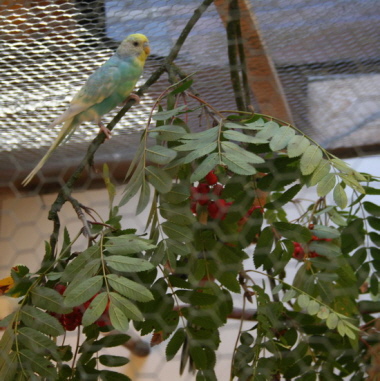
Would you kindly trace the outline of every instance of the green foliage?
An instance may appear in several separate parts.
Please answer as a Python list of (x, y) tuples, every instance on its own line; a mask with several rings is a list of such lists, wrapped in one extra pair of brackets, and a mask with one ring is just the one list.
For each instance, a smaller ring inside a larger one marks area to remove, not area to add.
[[(379, 312), (380, 232), (380, 207), (365, 199), (366, 194), (379, 195), (372, 176), (358, 173), (291, 126), (263, 115), (246, 113), (225, 117), (197, 98), (207, 116), (212, 115), (212, 123), (199, 132), (191, 132), (185, 121), (192, 109), (179, 103), (192, 84), (185, 81), (168, 95), (167, 108), (163, 107), (164, 95), (160, 97), (158, 109), (144, 132), (126, 177), (128, 181), (119, 205), (113, 206), (116, 192), (110, 179), (108, 167), (104, 166), (104, 178), (110, 201), (110, 211), (107, 222), (99, 221), (92, 229), (93, 234), (85, 251), (72, 253), (72, 243), (67, 230), (56, 258), (48, 244), (43, 264), (38, 273), (32, 274), (24, 265), (11, 270), (14, 284), (8, 295), (20, 296), (20, 308), (1, 323), (7, 327), (1, 340), (0, 379), (18, 379), (80, 380), (84, 379), (121, 380), (129, 378), (111, 370), (99, 370), (98, 364), (108, 367), (122, 366), (128, 362), (127, 358), (99, 353), (102, 349), (117, 346), (128, 340), (128, 336), (120, 333), (99, 338), (101, 333), (113, 329), (123, 332), (132, 324), (143, 335), (153, 334), (154, 345), (166, 341), (166, 359), (170, 361), (181, 353), (181, 373), (187, 365), (196, 372), (196, 380), (216, 380), (215, 367), (220, 341), (219, 330), (237, 313), (233, 306), (233, 294), (241, 294), (244, 301), (240, 318), (253, 321), (249, 330), (237, 330), (238, 342), (231, 350), (232, 362), (230, 379), (247, 380), (287, 379), (304, 380), (351, 378), (364, 381), (374, 348), (379, 344), (375, 312)], [(123, 230), (119, 210), (137, 194), (136, 215), (149, 208), (145, 236), (140, 236), (132, 229)], [(319, 199), (307, 204), (299, 217), (290, 221), (285, 208), (291, 203), (297, 204), (297, 194), (306, 187), (315, 187)], [(77, 349), (60, 344), (62, 335), (73, 328), (82, 330), (84, 338)], [(289, 268), (298, 262), (292, 281), (285, 281)], [(372, 301), (358, 301), (361, 294), (371, 295)], [(257, 276), (264, 277), (268, 282), (256, 281)], [(334, 201), (327, 205), (327, 195)], [(148, 145), (149, 137), (156, 142)]]

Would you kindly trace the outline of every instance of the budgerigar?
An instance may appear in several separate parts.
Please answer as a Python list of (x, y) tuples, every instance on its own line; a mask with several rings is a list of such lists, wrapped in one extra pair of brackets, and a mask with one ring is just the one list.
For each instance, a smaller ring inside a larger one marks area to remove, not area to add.
[(64, 139), (70, 136), (83, 121), (95, 121), (106, 135), (108, 139), (112, 133), (101, 123), (101, 117), (131, 97), (138, 99), (137, 95), (131, 93), (142, 73), (146, 59), (150, 52), (149, 42), (146, 36), (139, 34), (132, 34), (124, 39), (112, 57), (99, 68), (90, 76), (85, 84), (73, 98), (68, 109), (60, 116), (52, 122), (48, 128), (64, 123), (57, 137), (45, 155), (27, 177), (21, 182), (25, 187), (46, 162), (52, 153)]

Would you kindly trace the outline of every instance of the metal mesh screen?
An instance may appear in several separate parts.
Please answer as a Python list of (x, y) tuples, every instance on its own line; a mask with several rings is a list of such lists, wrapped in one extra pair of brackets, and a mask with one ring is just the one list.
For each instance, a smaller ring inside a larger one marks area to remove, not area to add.
[[(0, 79), (2, 87), (0, 95), (0, 169), (3, 182), (18, 176), (14, 173), (30, 170), (56, 135), (57, 129), (49, 130), (45, 127), (68, 106), (68, 102), (90, 74), (107, 59), (120, 40), (130, 33), (141, 32), (149, 36), (153, 55), (146, 65), (142, 83), (166, 55), (199, 2), (195, 1), (180, 2), (176, 1), (78, 0), (32, 1), (3, 1), (0, 7), (0, 36), (1, 50)], [(375, 0), (357, 1), (309, 1), (305, 4), (295, 0), (284, 3), (257, 0), (251, 2), (265, 44), (278, 72), (294, 122), (319, 142), (330, 147), (372, 144), (378, 142), (379, 115), (378, 110), (379, 91), (380, 9)], [(192, 31), (176, 61), (188, 73), (196, 72), (196, 86), (200, 94), (217, 108), (234, 108), (233, 94), (230, 87), (225, 29), (215, 6), (211, 6)], [(97, 157), (109, 161), (128, 161), (133, 154), (133, 147), (146, 116), (156, 97), (168, 85), (164, 77), (144, 97), (142, 104), (125, 116), (115, 132), (119, 136), (103, 146)], [(86, 124), (81, 126), (69, 143), (59, 149), (46, 166), (57, 171), (76, 163), (83, 154), (88, 141), (95, 136), (94, 125)], [(114, 112), (103, 119), (108, 123)]]

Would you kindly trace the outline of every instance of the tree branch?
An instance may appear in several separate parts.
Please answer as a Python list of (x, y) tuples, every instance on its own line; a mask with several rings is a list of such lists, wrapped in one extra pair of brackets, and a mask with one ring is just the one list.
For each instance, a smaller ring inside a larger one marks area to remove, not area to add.
[(228, 53), (230, 72), (231, 81), (233, 89), (235, 95), (235, 99), (238, 110), (245, 111), (246, 107), (244, 101), (239, 72), (241, 67), (239, 63), (238, 56), (238, 52), (236, 46), (238, 35), (242, 34), (237, 32), (240, 28), (239, 15), (239, 6), (237, 0), (229, 0), (229, 17), (226, 28), (227, 35)]

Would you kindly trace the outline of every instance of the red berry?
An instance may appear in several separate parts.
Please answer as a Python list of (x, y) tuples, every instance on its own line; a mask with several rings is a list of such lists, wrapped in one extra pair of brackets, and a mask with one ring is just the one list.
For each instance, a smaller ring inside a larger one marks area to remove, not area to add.
[(293, 242), (294, 248), (293, 255), (292, 253), (293, 258), (297, 259), (298, 260), (302, 260), (304, 258), (305, 254), (303, 249), (300, 243), (296, 242)]
[(223, 185), (219, 184), (215, 184), (215, 187), (214, 185), (212, 193), (215, 195), (220, 196), (224, 188)]
[(223, 199), (219, 199), (214, 202), (215, 201), (211, 201), (208, 206), (208, 212), (210, 217), (214, 219), (219, 219), (223, 220), (225, 217), (229, 207), (232, 205), (232, 202), (227, 202)]
[(214, 171), (210, 171), (206, 176), (205, 178), (207, 183), (210, 185), (214, 185), (218, 182), (218, 178), (216, 174), (215, 175)]
[(199, 183), (199, 184), (197, 187), (197, 193), (195, 198), (197, 202), (201, 205), (207, 205), (209, 202), (210, 201), (208, 193), (209, 193), (210, 189), (209, 185), (208, 185), (204, 183)]
[(60, 293), (62, 295), (66, 289), (66, 286), (61, 284), (56, 284), (58, 285), (55, 285), (54, 289)]

